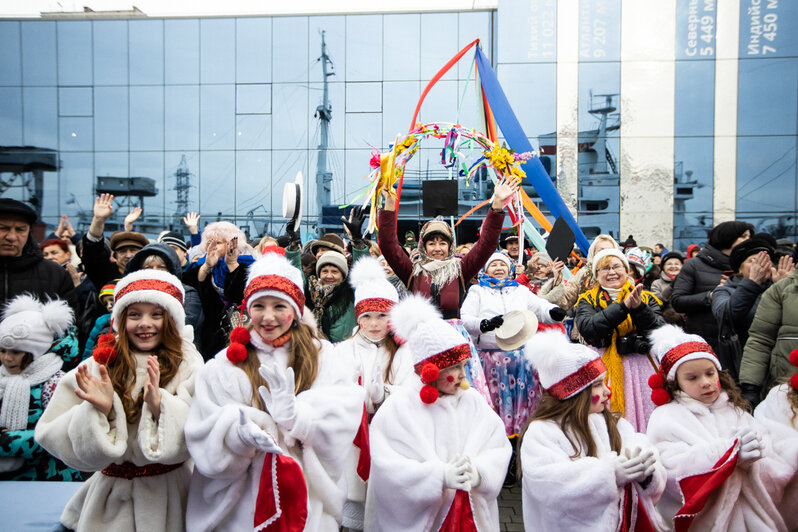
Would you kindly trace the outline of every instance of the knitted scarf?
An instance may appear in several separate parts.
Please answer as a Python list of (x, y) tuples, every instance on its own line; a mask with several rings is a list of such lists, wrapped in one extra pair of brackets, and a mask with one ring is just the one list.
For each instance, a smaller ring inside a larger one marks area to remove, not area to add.
[(433, 259), (426, 255), (424, 251), (423, 244), (420, 242), (417, 249), (418, 255), (411, 254), (411, 260), (413, 263), (412, 276), (415, 277), (423, 273), (431, 278), (431, 286), (442, 287), (461, 276), (461, 259), (455, 256), (451, 250), (449, 256), (443, 260)]
[(12, 375), (8, 373), (5, 367), (0, 368), (0, 400), (3, 404), (0, 408), (0, 426), (10, 431), (24, 430), (27, 426), (30, 401), (30, 391), (31, 387), (46, 381), (62, 368), (63, 360), (54, 353), (49, 352), (38, 357), (18, 375)]
[(331, 284), (325, 285), (316, 276), (311, 276), (308, 280), (308, 291), (312, 305), (312, 309), (316, 322), (321, 326), (323, 319), (324, 308), (329, 304), (333, 297), (334, 291), (340, 284)]
[(479, 273), (477, 278), (479, 286), (500, 289), (506, 287), (518, 286), (520, 284), (509, 276), (501, 280), (490, 276), (485, 273), (483, 269)]
[[(616, 340), (635, 331), (634, 325), (630, 314), (627, 314), (625, 320), (614, 329), (610, 345), (603, 351), (602, 360), (607, 368), (607, 376), (612, 394), (611, 399), (611, 409), (623, 414), (625, 409), (622, 356), (617, 352)], [(577, 305), (584, 299), (594, 308), (605, 309), (612, 302), (622, 302), (635, 287), (628, 279), (620, 289), (614, 301), (610, 298), (608, 293), (597, 284), (578, 298)], [(647, 305), (651, 298), (657, 298), (652, 293), (643, 291), (641, 304)]]

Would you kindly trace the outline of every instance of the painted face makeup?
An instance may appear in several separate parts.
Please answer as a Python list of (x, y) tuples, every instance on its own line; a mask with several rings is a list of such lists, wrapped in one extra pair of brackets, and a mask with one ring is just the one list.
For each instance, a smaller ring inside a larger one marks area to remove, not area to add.
[(287, 332), (292, 325), (295, 315), (293, 308), (285, 301), (282, 299), (271, 296), (264, 296), (255, 300), (249, 307), (248, 313), (250, 317), (253, 329), (256, 332), (265, 340), (270, 341), (278, 338)]
[(610, 403), (611, 392), (604, 382), (605, 376), (607, 374), (601, 374), (592, 384), (590, 388), (591, 399), (591, 403), (589, 411), (591, 413), (601, 413), (604, 409), (609, 407)]
[(436, 382), (436, 387), (441, 394), (451, 395), (456, 393), (461, 387), (461, 382), (465, 380), (465, 366), (468, 361), (461, 361), (461, 362), (447, 368), (440, 370), (439, 376)]

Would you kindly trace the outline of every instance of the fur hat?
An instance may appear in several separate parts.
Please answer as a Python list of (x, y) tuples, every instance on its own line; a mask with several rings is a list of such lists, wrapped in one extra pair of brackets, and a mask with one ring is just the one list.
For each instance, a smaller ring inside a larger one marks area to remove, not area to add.
[(173, 275), (164, 271), (149, 269), (135, 271), (128, 274), (118, 281), (114, 293), (114, 302), (112, 310), (112, 319), (114, 331), (118, 330), (121, 315), (123, 310), (133, 303), (149, 303), (157, 305), (165, 309), (170, 315), (178, 330), (182, 331), (185, 325), (185, 312), (184, 307), (185, 293), (182, 283)]
[(561, 401), (573, 397), (589, 386), (607, 370), (598, 353), (586, 346), (577, 343), (573, 343), (561, 332), (554, 330), (548, 330), (533, 335), (526, 345), (525, 350), (525, 355), (538, 373), (541, 386), (550, 394)]
[(342, 238), (338, 235), (334, 233), (328, 233), (323, 235), (319, 239), (311, 241), (308, 249), (311, 254), (315, 256), (317, 253), (320, 247), (335, 251), (343, 255), (345, 252), (344, 248), (345, 244)]
[(503, 252), (499, 252), (497, 251), (492, 254), (485, 263), (484, 269), (487, 270), (488, 266), (494, 261), (498, 260), (504, 263), (507, 267), (509, 272), (512, 273), (513, 269), (511, 258)]
[(344, 278), (348, 277), (349, 270), (346, 257), (342, 253), (335, 251), (327, 251), (318, 258), (315, 268), (317, 276), (320, 275), (320, 272), (323, 266), (328, 265), (332, 265), (340, 270)]
[(58, 299), (42, 303), (28, 293), (17, 296), (5, 306), (0, 324), (0, 348), (7, 350), (13, 350), (31, 353), (35, 359), (49, 351), (54, 339), (63, 335), (72, 323), (73, 319), (73, 311), (65, 301)]
[[(384, 269), (378, 260), (369, 256), (363, 256), (353, 266), (349, 280), (355, 291), (355, 312), (357, 319), (362, 314), (368, 312), (380, 312), (387, 313), (398, 300), (398, 293), (394, 286), (387, 280)], [(331, 253), (325, 253), (323, 257)]]
[(595, 254), (591, 266), (593, 276), (596, 277), (597, 273), (597, 267), (601, 260), (609, 256), (613, 256), (618, 258), (625, 266), (628, 271), (629, 266), (629, 262), (624, 254), (618, 249), (611, 249), (605, 249)]
[(302, 277), (302, 273), (296, 268), (284, 257), (275, 253), (268, 253), (261, 256), (253, 263), (249, 267), (246, 287), (244, 293), (243, 304), (248, 313), (251, 304), (257, 299), (264, 296), (272, 296), (286, 301), (294, 310), (298, 318), (303, 315), (305, 300)]
[(424, 224), (421, 230), (419, 244), (421, 247), (432, 235), (437, 234), (443, 237), (451, 244), (454, 239), (452, 230), (448, 223), (440, 215)]
[(149, 244), (149, 240), (141, 233), (130, 231), (122, 231), (113, 233), (110, 238), (110, 248), (113, 252), (123, 247), (132, 247), (140, 249)]
[(415, 294), (411, 294), (393, 307), (390, 314), (390, 323), (397, 336), (404, 341), (411, 354), (415, 370), (425, 384), (420, 393), (423, 402), (429, 404), (435, 402), (438, 396), (438, 391), (433, 384), (438, 377), (439, 371), (452, 366), (470, 358), (471, 350), (465, 338), (453, 327), (443, 319), (440, 313), (427, 298)]
[(659, 374), (652, 375), (649, 380), (649, 384), (652, 389), (651, 399), (657, 406), (670, 402), (670, 397), (664, 389), (666, 381), (672, 381), (676, 379), (677, 371), (680, 365), (691, 360), (706, 359), (712, 361), (718, 371), (722, 370), (721, 364), (711, 347), (701, 336), (686, 333), (680, 328), (674, 325), (665, 325), (650, 332), (651, 349), (650, 353), (656, 357), (660, 365)]
[(774, 248), (765, 240), (758, 238), (751, 238), (744, 241), (733, 248), (730, 254), (730, 268), (738, 273), (740, 268), (747, 258), (763, 251), (767, 252), (772, 262), (776, 254)]

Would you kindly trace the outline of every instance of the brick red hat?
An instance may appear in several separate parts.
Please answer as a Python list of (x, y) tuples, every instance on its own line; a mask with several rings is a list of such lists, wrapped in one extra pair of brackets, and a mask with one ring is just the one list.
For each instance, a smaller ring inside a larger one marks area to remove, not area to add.
[[(353, 265), (349, 280), (355, 291), (355, 312), (357, 319), (362, 314), (368, 312), (378, 312), (387, 313), (398, 300), (398, 294), (394, 286), (387, 280), (384, 269), (378, 260), (369, 256), (361, 258)], [(331, 253), (326, 253), (323, 258)]]
[(174, 321), (178, 331), (182, 331), (185, 325), (185, 318), (184, 301), (185, 293), (182, 283), (173, 275), (165, 271), (146, 269), (129, 273), (117, 282), (114, 292), (114, 302), (112, 310), (112, 320), (114, 330), (118, 330), (122, 311), (130, 305), (139, 302), (155, 304), (165, 309)]

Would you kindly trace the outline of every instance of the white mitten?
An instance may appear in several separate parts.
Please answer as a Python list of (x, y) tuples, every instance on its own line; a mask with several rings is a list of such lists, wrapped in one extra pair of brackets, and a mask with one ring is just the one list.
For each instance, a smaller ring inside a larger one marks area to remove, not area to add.
[(655, 470), (656, 458), (653, 450), (649, 450), (641, 454), (641, 457), (643, 461), (644, 470), (637, 482), (642, 482), (646, 478), (653, 474)]
[(240, 422), (237, 428), (240, 439), (247, 445), (268, 453), (285, 454), (271, 435), (262, 429), (255, 423), (251, 420), (247, 420), (243, 409), (239, 409), (240, 415)]
[(444, 472), (444, 486), (448, 488), (469, 491), (471, 487), (469, 481), (468, 464), (458, 455), (446, 465)]
[(762, 445), (761, 436), (754, 430), (750, 428), (743, 428), (737, 431), (736, 437), (740, 440), (740, 447), (739, 456), (741, 464), (750, 464), (762, 458)]
[(616, 457), (614, 465), (616, 481), (617, 486), (624, 486), (639, 479), (646, 478), (640, 476), (645, 470), (643, 460), (640, 455), (630, 458), (623, 454)]
[(375, 374), (368, 388), (369, 397), (374, 406), (380, 405), (385, 399), (385, 387), (382, 372), (378, 371)]
[(481, 481), (481, 477), (475, 465), (471, 462), (470, 457), (465, 456), (465, 461), (468, 467), (467, 473), (469, 477), (469, 481), (471, 489), (478, 487)]
[(258, 390), (269, 413), (276, 423), (288, 430), (292, 430), (296, 417), (296, 397), (294, 393), (295, 380), (293, 368), (289, 367), (284, 372), (269, 366), (263, 365), (259, 368), (259, 372), (269, 385), (268, 389), (264, 386), (260, 386)]

